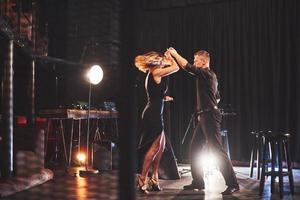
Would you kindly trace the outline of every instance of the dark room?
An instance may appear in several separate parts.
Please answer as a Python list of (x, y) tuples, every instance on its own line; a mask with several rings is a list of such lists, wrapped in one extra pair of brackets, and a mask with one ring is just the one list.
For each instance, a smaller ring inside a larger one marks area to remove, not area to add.
[(22, 200), (45, 199), (103, 200), (107, 199), (134, 200), (152, 199), (181, 200), (253, 200), (300, 199), (300, 105), (300, 50), (300, 0), (0, 0), (0, 199)]

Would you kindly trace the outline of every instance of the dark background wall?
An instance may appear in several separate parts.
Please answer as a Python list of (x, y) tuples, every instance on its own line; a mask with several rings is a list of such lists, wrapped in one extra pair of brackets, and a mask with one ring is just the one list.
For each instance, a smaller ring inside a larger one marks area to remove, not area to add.
[[(246, 161), (250, 159), (250, 150), (252, 139), (249, 132), (253, 130), (289, 131), (292, 135), (291, 143), (294, 160), (300, 161), (299, 150), (300, 137), (299, 104), (299, 88), (300, 84), (299, 57), (299, 1), (293, 0), (254, 0), (202, 1), (198, 0), (190, 1), (177, 0), (173, 1), (151, 1), (146, 0), (138, 2), (139, 8), (135, 14), (135, 29), (134, 53), (138, 54), (153, 50), (163, 52), (168, 46), (173, 46), (184, 56), (192, 62), (194, 52), (199, 49), (207, 49), (211, 55), (211, 65), (219, 79), (219, 87), (222, 99), (219, 105), (224, 108), (230, 107), (238, 115), (224, 118), (229, 134), (231, 154), (233, 159)], [(191, 115), (195, 108), (195, 95), (194, 78), (181, 71), (176, 74), (172, 75), (170, 81), (170, 93), (174, 98), (174, 102), (170, 103), (166, 116), (168, 125), (167, 133), (173, 144), (177, 157), (181, 160), (186, 160), (188, 153), (188, 142), (181, 146), (181, 141)], [(140, 115), (144, 102), (143, 74), (136, 71), (135, 87), (138, 104), (136, 114)]]
[[(119, 84), (116, 84), (120, 78), (121, 74), (119, 70), (120, 64), (119, 52), (120, 44), (120, 26), (119, 22), (120, 18), (120, 4), (118, 0), (106, 1), (94, 1), (74, 0), (70, 1), (48, 0), (43, 1), (45, 19), (48, 32), (49, 42), (49, 56), (61, 58), (74, 62), (85, 64), (86, 67), (77, 67), (66, 65), (50, 65), (44, 66), (40, 73), (40, 93), (41, 102), (48, 102), (43, 105), (43, 103), (38, 107), (46, 107), (53, 103), (53, 100), (44, 99), (45, 95), (44, 89), (48, 88), (47, 92), (56, 90), (52, 96), (52, 99), (58, 99), (56, 104), (64, 106), (69, 105), (78, 101), (87, 101), (88, 95), (88, 84), (85, 78), (86, 69), (93, 64), (99, 64), (103, 69), (104, 73), (104, 77), (101, 84), (93, 87), (92, 100), (92, 104), (96, 107), (100, 107), (103, 101), (116, 101), (120, 89)], [(50, 82), (45, 84), (45, 79)], [(54, 87), (57, 83), (57, 91)], [(42, 74), (46, 69), (47, 73)]]
[[(229, 139), (232, 159), (249, 161), (252, 139), (249, 132), (256, 129), (266, 130), (289, 131), (292, 135), (291, 141), (294, 160), (300, 162), (300, 127), (300, 107), (298, 103), (300, 99), (300, 59), (299, 55), (300, 51), (300, 18), (299, 14), (300, 4), (298, 0), (143, 0), (122, 1), (114, 0), (93, 0), (89, 1), (79, 0), (62, 1), (58, 0), (43, 0), (39, 2), (42, 10), (40, 23), (49, 39), (49, 48), (48, 55), (86, 64), (100, 63), (105, 75), (101, 84), (93, 88), (92, 104), (99, 107), (104, 100), (116, 101), (119, 107), (126, 131), (137, 132), (141, 113), (146, 101), (144, 87), (144, 74), (138, 71), (133, 64), (134, 56), (152, 50), (163, 52), (171, 45), (189, 60), (193, 60), (193, 52), (199, 49), (207, 49), (211, 55), (211, 66), (218, 76), (221, 95), (220, 107), (229, 108), (238, 115), (224, 118), (229, 134)], [(69, 105), (78, 101), (87, 101), (88, 93), (88, 85), (84, 78), (86, 67), (77, 67), (59, 64), (40, 63), (37, 69), (37, 109)], [(177, 158), (181, 161), (187, 161), (190, 134), (183, 146), (181, 140), (195, 107), (195, 79), (181, 71), (170, 77), (169, 94), (174, 97), (174, 101), (167, 104), (165, 111), (166, 131), (173, 145)], [(25, 103), (22, 98), (27, 91), (19, 86), (26, 85), (26, 68), (15, 69), (15, 86), (19, 92), (15, 96), (15, 110), (20, 114), (27, 112)]]

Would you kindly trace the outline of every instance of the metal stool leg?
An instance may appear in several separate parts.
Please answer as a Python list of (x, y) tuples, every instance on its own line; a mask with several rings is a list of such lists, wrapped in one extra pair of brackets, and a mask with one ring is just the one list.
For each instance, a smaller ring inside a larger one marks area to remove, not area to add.
[(274, 193), (275, 185), (275, 179), (276, 177), (275, 172), (276, 158), (275, 154), (276, 156), (275, 151), (275, 144), (274, 142), (270, 142), (271, 150), (272, 154), (271, 152), (271, 191), (272, 195)]
[(262, 161), (262, 169), (260, 182), (259, 193), (261, 196), (264, 190), (265, 179), (265, 175), (266, 159), (266, 151), (267, 145), (265, 144), (269, 142), (264, 139), (263, 140), (263, 147), (262, 156), (263, 154)]
[[(257, 167), (256, 165), (257, 171), (257, 178), (258, 180), (260, 179), (260, 175), (261, 171), (260, 173), (261, 161), (261, 137), (257, 136), (258, 137), (257, 140), (258, 141), (257, 148)], [(266, 148), (264, 152), (265, 154), (266, 152)], [(265, 156), (263, 153), (263, 157)]]
[(278, 167), (279, 173), (278, 171), (279, 175), (278, 175), (279, 177), (279, 186), (280, 196), (282, 199), (283, 195), (283, 178), (282, 163), (282, 142), (278, 142), (277, 147), (278, 145)]
[(289, 150), (288, 141), (284, 141), (284, 147), (285, 155), (288, 169), (289, 177), (289, 181), (290, 189), (292, 196), (294, 193), (294, 183), (293, 174), (291, 162), (291, 159)]
[(254, 140), (254, 145), (251, 151), (250, 166), (250, 175), (248, 175), (252, 178), (253, 177), (253, 173), (254, 165), (255, 156), (257, 153), (257, 138), (255, 135)]
[(228, 136), (228, 132), (226, 129), (225, 134), (225, 142), (227, 153), (227, 154), (230, 160), (230, 154), (229, 145)]

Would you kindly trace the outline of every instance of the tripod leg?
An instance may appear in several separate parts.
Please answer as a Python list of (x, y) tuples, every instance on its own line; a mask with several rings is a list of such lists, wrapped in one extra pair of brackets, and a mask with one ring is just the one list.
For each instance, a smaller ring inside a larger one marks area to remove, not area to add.
[(193, 113), (190, 119), (189, 123), (187, 127), (183, 138), (181, 143), (183, 144), (188, 133), (191, 125), (194, 118), (195, 113)]

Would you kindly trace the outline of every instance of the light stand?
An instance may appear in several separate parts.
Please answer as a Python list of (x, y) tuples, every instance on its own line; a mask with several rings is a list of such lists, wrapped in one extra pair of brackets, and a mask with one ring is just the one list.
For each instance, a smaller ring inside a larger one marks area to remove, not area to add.
[[(94, 169), (93, 168), (93, 163), (91, 163), (91, 167), (89, 167), (90, 160), (89, 151), (89, 146), (90, 140), (89, 142), (90, 134), (90, 112), (91, 106), (90, 108), (91, 102), (91, 94), (92, 84), (97, 85), (101, 81), (103, 77), (103, 73), (102, 69), (99, 65), (96, 65), (92, 66), (87, 75), (89, 80), (89, 89), (88, 106), (87, 125), (87, 138), (86, 145), (87, 143), (86, 150), (86, 154), (85, 169), (83, 170), (79, 170), (79, 175), (82, 176), (89, 176), (98, 174), (99, 171)], [(93, 153), (92, 151), (91, 154)]]
[(195, 116), (197, 112), (196, 110), (191, 116), (190, 120), (187, 127), (183, 138), (182, 139), (181, 144), (184, 144), (185, 140), (186, 137), (190, 129), (191, 125), (194, 120)]

